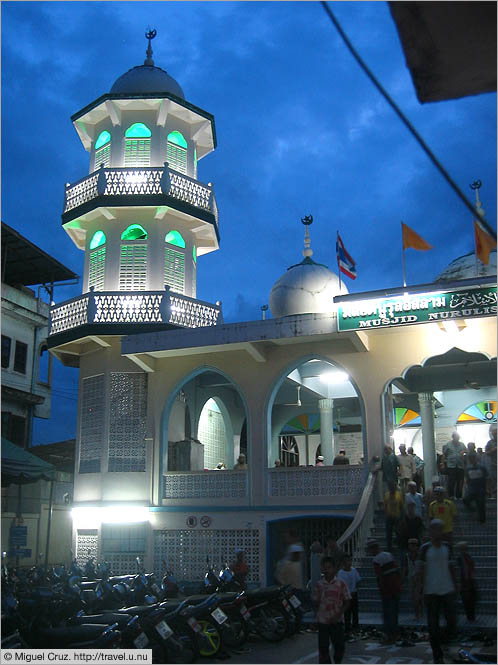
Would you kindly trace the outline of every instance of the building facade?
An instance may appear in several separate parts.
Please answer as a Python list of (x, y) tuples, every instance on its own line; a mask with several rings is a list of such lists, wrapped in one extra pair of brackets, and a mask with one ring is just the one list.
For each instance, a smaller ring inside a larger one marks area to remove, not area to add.
[[(429, 472), (436, 465), (435, 411), (445, 405), (444, 391), (463, 392), (453, 409), (464, 411), (473, 389), (466, 381), (479, 381), (479, 401), (491, 401), (496, 392), (496, 277), (492, 275), (438, 282), (381, 293), (349, 294), (333, 272), (313, 259), (308, 220), (302, 261), (291, 266), (273, 287), (269, 300), (274, 319), (224, 324), (220, 305), (196, 300), (196, 259), (219, 247), (218, 213), (212, 185), (197, 181), (196, 163), (216, 147), (213, 116), (186, 101), (178, 83), (153, 63), (150, 42), (146, 62), (121, 76), (107, 93), (73, 116), (73, 122), (90, 156), (90, 174), (66, 188), (62, 225), (85, 255), (83, 295), (52, 307), (49, 348), (64, 364), (79, 367), (80, 375), (73, 514), (74, 549), (82, 562), (90, 555), (108, 559), (116, 573), (130, 571), (138, 554), (149, 569), (172, 568), (179, 579), (195, 581), (203, 578), (207, 559), (216, 564), (232, 558), (237, 548), (246, 550), (251, 582), (271, 582), (275, 563), (283, 554), (284, 532), (292, 523), (305, 542), (343, 533), (356, 513), (368, 473), (368, 462), (394, 436), (396, 408), (411, 408), (421, 420), (423, 455)], [(341, 448), (346, 451), (350, 464), (333, 464)], [(315, 466), (318, 456), (324, 457), (324, 466)], [(465, 297), (474, 298), (475, 308), (467, 304)]]

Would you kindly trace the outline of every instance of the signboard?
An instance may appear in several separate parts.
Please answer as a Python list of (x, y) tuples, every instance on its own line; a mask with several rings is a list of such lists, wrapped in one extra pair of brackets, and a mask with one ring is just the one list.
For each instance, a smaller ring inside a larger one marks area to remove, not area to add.
[(206, 515), (201, 517), (200, 522), (201, 527), (206, 528), (208, 528), (212, 523), (212, 519), (211, 517)]
[(401, 295), (388, 298), (346, 302), (340, 302), (338, 308), (338, 330), (342, 331), (381, 328), (438, 321), (445, 321), (460, 318), (469, 318), (489, 316), (496, 316), (497, 310), (497, 289), (495, 285), (490, 287), (436, 292), (423, 294)]
[(10, 528), (10, 546), (27, 546), (27, 526), (16, 526), (12, 525)]

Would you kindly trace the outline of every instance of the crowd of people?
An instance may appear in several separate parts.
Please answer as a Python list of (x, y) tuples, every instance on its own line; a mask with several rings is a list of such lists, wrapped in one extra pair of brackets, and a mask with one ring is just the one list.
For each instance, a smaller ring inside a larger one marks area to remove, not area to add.
[[(418, 621), (422, 619), (424, 608), (427, 614), (427, 625), (434, 663), (444, 663), (442, 647), (444, 640), (456, 637), (456, 599), (459, 592), (467, 619), (472, 622), (476, 617), (477, 590), (475, 580), (475, 565), (465, 541), (454, 543), (454, 526), (459, 510), (476, 509), (479, 522), (486, 522), (486, 497), (496, 497), (496, 466), (497, 434), (496, 425), (491, 428), (491, 437), (481, 456), (473, 443), (464, 445), (456, 431), (444, 447), (438, 465), (439, 474), (448, 476), (445, 489), (440, 475), (432, 478), (431, 486), (426, 488), (423, 475), (424, 463), (411, 448), (401, 445), (397, 456), (391, 446), (386, 446), (380, 463), (372, 466), (374, 470), (381, 470), (384, 484), (383, 502), (385, 517), (386, 550), (382, 549), (378, 541), (367, 541), (367, 552), (371, 557), (382, 605), (385, 643), (394, 643), (399, 635), (398, 615), (402, 588), (408, 588), (414, 617)], [(329, 646), (333, 647), (333, 662), (342, 663), (347, 641), (352, 639), (359, 626), (359, 607), (358, 590), (362, 580), (349, 554), (341, 549), (334, 538), (329, 538), (324, 547), (317, 541), (312, 544), (310, 550), (311, 573), (308, 588), (315, 611), (320, 663), (330, 663)], [(276, 578), (279, 583), (292, 585), (301, 598), (306, 597), (302, 563), (305, 553), (296, 531), (289, 530), (287, 555), (277, 565)], [(446, 630), (440, 630), (440, 615), (446, 618)], [(398, 551), (392, 550), (395, 541)]]

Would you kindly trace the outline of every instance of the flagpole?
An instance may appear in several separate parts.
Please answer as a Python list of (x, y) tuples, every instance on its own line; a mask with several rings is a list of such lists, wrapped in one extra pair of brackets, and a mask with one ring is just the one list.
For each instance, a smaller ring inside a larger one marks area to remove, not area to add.
[[(482, 181), (478, 180), (470, 184), (470, 188), (475, 191), (476, 205), (476, 209), (479, 214), (480, 219), (484, 216), (484, 210), (483, 210), (479, 195), (479, 190), (482, 185)], [(474, 227), (474, 234), (475, 256), (475, 263), (476, 277), (480, 276), (479, 275), (479, 269), (477, 251), (476, 232)], [(479, 223), (478, 221), (474, 221), (474, 223)]]
[[(405, 254), (404, 241), (403, 230), (403, 226), (401, 227), (402, 233), (402, 259), (403, 279), (403, 286), (406, 287), (406, 275)], [(403, 224), (402, 221), (401, 224)]]
[[(338, 269), (339, 283), (339, 287), (340, 293), (342, 289), (341, 272), (339, 262), (339, 253), (336, 249), (336, 257)], [(339, 237), (338, 229), (336, 232), (337, 233), (336, 242), (336, 248), (338, 247)]]

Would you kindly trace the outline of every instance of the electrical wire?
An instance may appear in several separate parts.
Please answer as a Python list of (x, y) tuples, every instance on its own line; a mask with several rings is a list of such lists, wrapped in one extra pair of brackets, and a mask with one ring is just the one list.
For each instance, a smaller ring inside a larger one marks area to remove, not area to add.
[(325, 0), (321, 0), (321, 4), (349, 50), (365, 73), (392, 108), (408, 129), (428, 156), (432, 162), (465, 205), (491, 236), (496, 240), (497, 234), (467, 198), (442, 165), (414, 127), (401, 110), (378, 81), (368, 67), (361, 58), (346, 35), (332, 11)]

